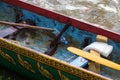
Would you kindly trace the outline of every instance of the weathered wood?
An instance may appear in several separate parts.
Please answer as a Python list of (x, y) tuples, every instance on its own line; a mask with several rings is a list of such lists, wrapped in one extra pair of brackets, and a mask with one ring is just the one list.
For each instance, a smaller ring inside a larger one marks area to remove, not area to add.
[[(100, 74), (100, 64), (90, 61), (88, 65), (89, 65), (89, 70), (94, 72)], [(97, 51), (93, 50), (90, 50), (91, 55), (94, 55), (100, 57), (100, 55)]]
[(59, 41), (64, 32), (69, 28), (70, 24), (66, 24), (62, 30), (55, 38), (51, 43), (49, 49), (44, 53), (51, 56), (55, 53), (55, 52), (58, 46)]
[(51, 43), (50, 46), (51, 47), (55, 45), (57, 44), (55, 43), (58, 43), (61, 37), (65, 31), (69, 28), (70, 24), (66, 24), (62, 30)]
[(5, 37), (19, 30), (17, 30), (17, 29), (13, 27), (10, 27), (4, 30), (1, 30), (0, 33), (0, 37)]
[[(89, 64), (89, 70), (94, 72), (100, 74), (100, 64), (90, 61)], [(100, 35), (97, 35), (96, 37), (96, 41), (103, 42), (107, 42), (108, 38), (104, 36)], [(91, 55), (94, 55), (100, 57), (100, 53), (98, 53), (98, 52), (94, 50), (90, 50)], [(97, 48), (97, 45), (96, 46)]]
[(0, 21), (0, 24), (10, 25), (10, 27), (13, 26), (19, 26), (25, 28), (29, 28), (41, 30), (51, 31), (55, 31), (53, 29), (49, 28), (47, 28), (36, 26), (25, 24), (20, 23), (16, 23), (4, 21)]
[(108, 39), (106, 36), (98, 35), (97, 34), (96, 39), (98, 42), (103, 42), (107, 43)]

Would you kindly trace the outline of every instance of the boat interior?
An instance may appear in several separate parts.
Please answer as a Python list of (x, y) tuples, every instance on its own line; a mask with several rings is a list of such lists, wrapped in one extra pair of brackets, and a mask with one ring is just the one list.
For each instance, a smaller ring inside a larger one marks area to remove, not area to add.
[[(93, 42), (97, 41), (96, 40), (97, 35), (93, 33), (87, 31), (81, 30), (73, 26), (70, 25), (72, 24), (68, 22), (67, 24), (62, 23), (44, 16), (43, 15), (39, 15), (37, 14), (15, 6), (10, 5), (3, 2), (0, 2), (0, 37), (8, 40), (15, 43), (16, 44), (32, 49), (39, 52), (41, 54), (45, 54), (57, 59), (64, 61), (72, 65), (79, 67), (83, 67), (84, 69), (88, 69), (89, 65), (88, 67), (89, 60), (86, 59), (70, 52), (66, 49), (70, 46), (75, 47), (82, 49), (84, 48)], [(107, 58), (108, 59), (119, 64), (120, 64), (120, 57), (119, 59), (120, 53), (120, 43), (118, 43), (110, 39), (108, 39), (107, 44), (113, 46), (113, 49), (109, 56)], [(100, 68), (101, 66), (100, 74), (107, 77), (117, 80), (119, 80), (120, 78), (120, 71), (109, 68), (105, 66), (101, 65)], [(35, 26), (38, 26), (44, 28), (47, 30), (34, 28), (28, 27), (24, 27), (17, 25), (17, 24), (21, 23), (20, 24)], [(16, 24), (16, 27), (15, 25), (14, 25), (12, 24)], [(107, 57), (103, 57), (105, 58)], [(52, 30), (49, 30), (50, 29)], [(96, 46), (97, 48), (97, 45)]]

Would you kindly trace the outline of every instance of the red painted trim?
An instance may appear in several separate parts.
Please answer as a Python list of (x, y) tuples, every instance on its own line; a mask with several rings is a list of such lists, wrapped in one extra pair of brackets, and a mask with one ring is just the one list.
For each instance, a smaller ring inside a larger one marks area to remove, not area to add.
[(11, 4), (15, 5), (28, 10), (44, 16), (57, 20), (64, 23), (68, 23), (71, 22), (71, 25), (81, 29), (84, 30), (97, 34), (103, 35), (108, 37), (109, 38), (118, 42), (120, 42), (120, 34), (114, 32), (104, 29), (97, 27), (89, 23), (86, 23), (82, 21), (74, 19), (58, 13), (56, 12), (50, 11), (46, 9), (33, 5), (20, 0), (2, 0), (4, 1)]

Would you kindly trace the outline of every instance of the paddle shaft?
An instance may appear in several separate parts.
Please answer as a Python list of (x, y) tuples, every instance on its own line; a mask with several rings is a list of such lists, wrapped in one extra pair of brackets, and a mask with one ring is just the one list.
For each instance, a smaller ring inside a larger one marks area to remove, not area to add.
[(3, 24), (13, 26), (19, 26), (25, 28), (26, 28), (39, 29), (37, 30), (41, 29), (39, 30), (44, 30), (53, 31), (53, 29), (47, 28), (36, 26), (26, 24), (16, 23), (4, 21), (0, 21), (0, 24)]
[(57, 44), (58, 44), (59, 41), (64, 32), (69, 28), (70, 24), (66, 24), (62, 30), (51, 43), (50, 46), (51, 47)]
[(50, 48), (44, 53), (51, 56), (55, 53), (55, 52), (57, 49), (59, 41), (64, 32), (69, 28), (70, 24), (66, 24), (62, 30), (51, 43), (50, 46)]
[(109, 67), (117, 70), (120, 70), (120, 65), (108, 60), (98, 56), (96, 56), (84, 51), (77, 48), (72, 47), (68, 47), (68, 50), (73, 53), (79, 56), (81, 56), (85, 58), (95, 62)]

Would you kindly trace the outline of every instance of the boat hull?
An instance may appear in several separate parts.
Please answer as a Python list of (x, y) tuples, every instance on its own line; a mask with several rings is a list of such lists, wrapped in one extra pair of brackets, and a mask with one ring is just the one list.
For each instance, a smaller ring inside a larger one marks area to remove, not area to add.
[(82, 30), (83, 30), (97, 34), (106, 36), (111, 39), (117, 42), (120, 42), (120, 37), (119, 39), (120, 35), (120, 34), (109, 30), (108, 29), (104, 29), (99, 26), (101, 25), (95, 25), (82, 20), (81, 21), (73, 18), (72, 16), (72, 18), (62, 14), (52, 11), (50, 11), (46, 9), (36, 6), (32, 4), (30, 4), (20, 0), (16, 0), (12, 1), (8, 0), (3, 0), (3, 1), (13, 5), (18, 6), (22, 8), (38, 14), (42, 15), (47, 17), (58, 21), (66, 24), (69, 23), (71, 23), (71, 25)]
[[(87, 80), (91, 79), (96, 80), (111, 80), (108, 78), (103, 76), (87, 70), (79, 67), (73, 66), (66, 62), (57, 59), (39, 52), (32, 49), (21, 46), (20, 44), (14, 41), (10, 41), (2, 38), (0, 38), (0, 62), (1, 60), (0, 64), (3, 66), (4, 66), (12, 71), (17, 72), (17, 73), (26, 77), (30, 79), (39, 80), (37, 79), (48, 80), (78, 80), (83, 79), (83, 80), (87, 79)], [(68, 24), (66, 23), (71, 23), (71, 26), (73, 26), (82, 30), (78, 32), (84, 33), (85, 32), (86, 32), (85, 36), (88, 35), (91, 37), (92, 36), (95, 42), (95, 35), (96, 34), (100, 34), (106, 36), (109, 38), (114, 40), (115, 41), (120, 42), (120, 35), (111, 31), (99, 28), (91, 24), (74, 19), (61, 14), (44, 9), (30, 4), (24, 2), (19, 0), (9, 1), (11, 0), (3, 0), (3, 1), (8, 3), (22, 8), (33, 12), (39, 14), (37, 15), (42, 15), (48, 18), (49, 19), (58, 20), (55, 22), (59, 21), (58, 24), (63, 25), (63, 23)], [(109, 43), (112, 43), (111, 39), (110, 41), (109, 39)], [(79, 33), (74, 33), (75, 35), (75, 36)], [(42, 17), (43, 19), (44, 21), (44, 17)], [(114, 48), (116, 46), (115, 44)], [(119, 47), (120, 46), (116, 47), (119, 48)], [(59, 23), (62, 22), (61, 24)], [(82, 38), (84, 37), (83, 35)], [(59, 27), (61, 27), (60, 25)], [(92, 33), (96, 33), (94, 34)], [(47, 23), (47, 20), (46, 21)], [(88, 34), (89, 33), (91, 34)], [(114, 46), (114, 43), (113, 44)]]
[(48, 56), (40, 53), (33, 50), (28, 49), (23, 47), (18, 44), (17, 45), (13, 42), (11, 42), (1, 38), (0, 41), (0, 59), (1, 62), (0, 63), (1, 65), (6, 67), (11, 70), (16, 72), (25, 77), (31, 78), (35, 80), (42, 80), (40, 79), (49, 80), (60, 80), (64, 78), (64, 79), (71, 80), (90, 79), (97, 80), (105, 80), (109, 79), (102, 76), (86, 70), (81, 68), (76, 67), (64, 62)]

